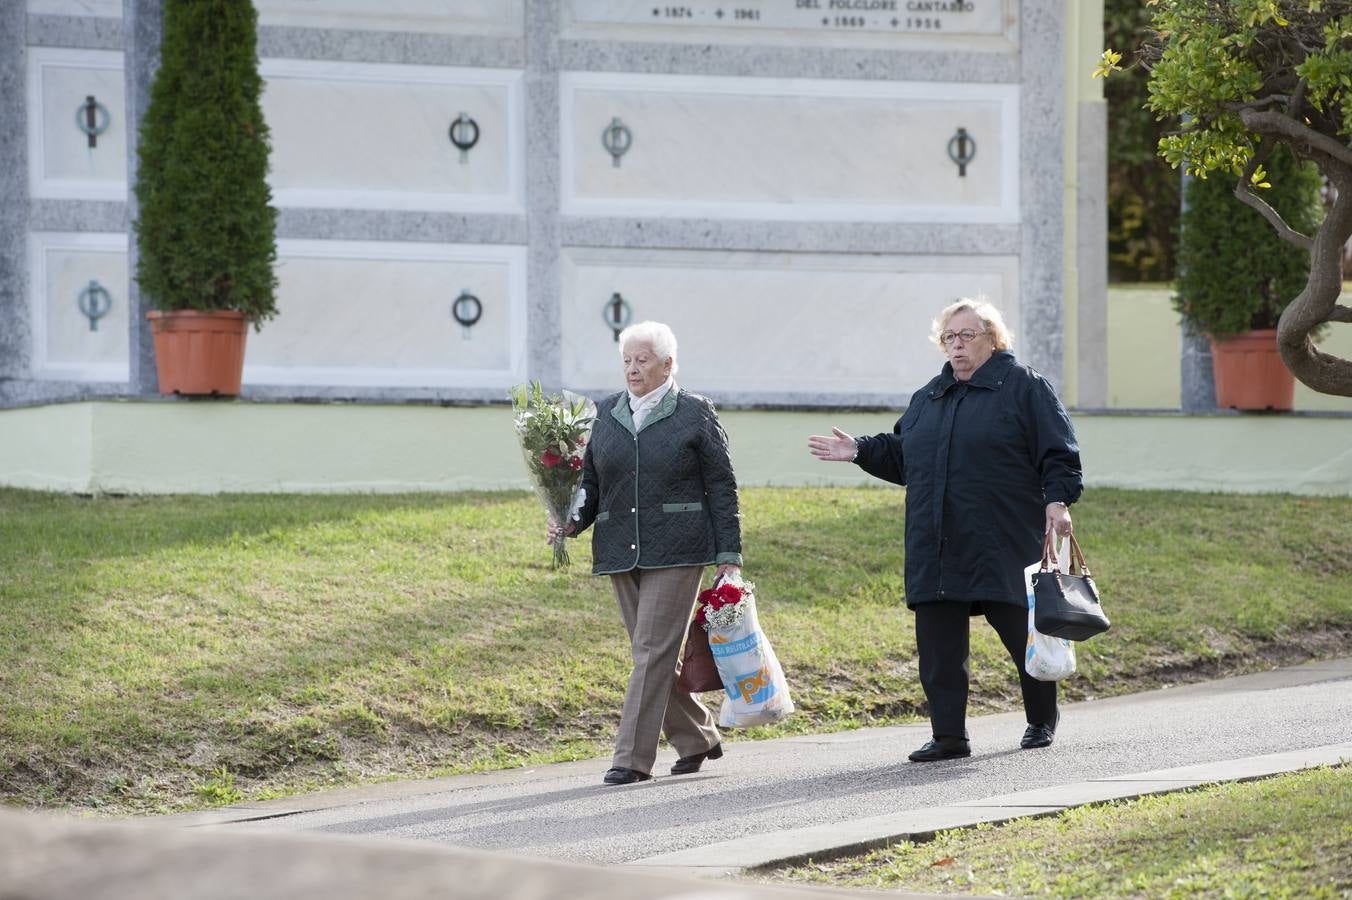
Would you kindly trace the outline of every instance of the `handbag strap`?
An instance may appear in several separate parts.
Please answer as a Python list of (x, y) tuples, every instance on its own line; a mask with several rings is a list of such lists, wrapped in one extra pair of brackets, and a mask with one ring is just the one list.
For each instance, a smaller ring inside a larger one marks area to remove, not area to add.
[(1054, 554), (1054, 531), (1049, 528), (1046, 532), (1044, 539), (1040, 569), (1043, 572), (1050, 572), (1055, 568), (1052, 562), (1052, 558)]
[[(1081, 549), (1072, 531), (1069, 537), (1069, 543), (1067, 573), (1073, 575), (1089, 576), (1090, 572), (1086, 563)], [(1054, 545), (1055, 534), (1053, 529), (1048, 529), (1044, 538), (1042, 559), (1040, 568), (1042, 572), (1050, 572), (1054, 570), (1055, 566), (1052, 561), (1055, 551)]]
[[(1069, 570), (1071, 574), (1077, 574), (1084, 576), (1090, 576), (1090, 572), (1085, 562), (1083, 554), (1073, 533), (1070, 536), (1070, 553), (1071, 557), (1069, 565)], [(1077, 565), (1080, 571), (1076, 572)]]

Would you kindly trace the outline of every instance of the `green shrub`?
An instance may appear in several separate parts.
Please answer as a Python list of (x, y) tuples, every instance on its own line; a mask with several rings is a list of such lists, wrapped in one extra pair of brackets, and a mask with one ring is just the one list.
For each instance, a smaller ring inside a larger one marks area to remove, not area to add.
[[(1303, 289), (1310, 269), (1310, 253), (1281, 239), (1261, 214), (1232, 195), (1236, 179), (1224, 173), (1207, 179), (1195, 178), (1187, 184), (1179, 245), (1179, 274), (1174, 305), (1185, 323), (1211, 338), (1224, 339), (1254, 329), (1275, 328), (1284, 307)], [(1278, 148), (1266, 165), (1271, 188), (1258, 192), (1295, 230), (1312, 235), (1322, 218), (1321, 178), (1313, 164), (1299, 164), (1283, 146)]]
[(269, 135), (260, 104), (262, 82), (258, 72), (256, 46), (257, 15), (250, 0), (166, 0), (161, 60), (140, 132), (138, 178), (134, 189), (141, 210), (136, 225), (139, 256), (137, 278), (141, 288), (155, 309), (239, 310), (257, 324), (275, 315), (275, 212), (267, 183)]

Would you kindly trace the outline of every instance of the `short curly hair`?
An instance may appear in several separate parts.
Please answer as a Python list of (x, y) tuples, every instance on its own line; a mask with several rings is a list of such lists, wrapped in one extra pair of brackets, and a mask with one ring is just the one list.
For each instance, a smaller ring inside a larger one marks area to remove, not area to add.
[(941, 351), (946, 349), (940, 337), (947, 328), (949, 322), (954, 315), (964, 311), (971, 311), (982, 321), (984, 330), (990, 334), (995, 352), (1012, 349), (1013, 343), (1012, 334), (1007, 326), (999, 309), (982, 297), (976, 298), (961, 298), (943, 309), (939, 315), (932, 323), (931, 338)]
[(621, 357), (624, 357), (624, 349), (629, 343), (648, 344), (659, 360), (670, 358), (672, 362), (671, 373), (674, 377), (678, 369), (677, 358), (677, 340), (671, 328), (664, 323), (653, 321), (644, 321), (629, 326), (622, 330), (619, 336), (618, 347)]

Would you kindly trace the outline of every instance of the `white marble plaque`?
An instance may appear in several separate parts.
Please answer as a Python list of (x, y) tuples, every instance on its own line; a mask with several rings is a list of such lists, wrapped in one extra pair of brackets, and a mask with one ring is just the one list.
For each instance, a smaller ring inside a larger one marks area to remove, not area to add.
[(850, 44), (872, 46), (887, 42), (907, 44), (919, 38), (950, 46), (957, 44), (973, 50), (1012, 49), (1016, 36), (1018, 0), (664, 0), (660, 3), (637, 0), (564, 0), (564, 19), (567, 30), (578, 35), (611, 33), (653, 40), (691, 40), (744, 42), (749, 38), (768, 42)]
[[(33, 197), (70, 199), (125, 200), (127, 159), (123, 59), (120, 52), (47, 48), (28, 48), (28, 133), (30, 192)], [(91, 148), (89, 133), (81, 128), (96, 130)]]
[[(521, 74), (515, 71), (266, 59), (260, 67), (267, 83), (262, 105), (272, 133), (271, 180), (277, 205), (330, 208), (369, 208), (518, 213), (524, 210), (524, 128), (521, 107)], [(464, 112), (478, 128), (478, 142), (464, 154), (451, 142), (450, 126)]]
[(396, 31), (419, 33), (518, 36), (523, 32), (523, 0), (255, 0), (261, 25), (270, 25), (351, 30)]
[[(126, 382), (129, 376), (128, 279), (128, 238), (126, 234), (42, 232), (30, 235), (30, 308), (32, 327), (32, 366), (34, 377), (65, 380)], [(81, 308), (82, 293), (86, 310), (95, 315), (94, 321)]]
[[(562, 103), (563, 212), (576, 214), (877, 221), (1005, 223), (1018, 221), (1018, 87), (1014, 85), (732, 78), (568, 73), (563, 76)], [(617, 119), (628, 132), (629, 143), (617, 166), (602, 137)], [(959, 128), (965, 132), (970, 161), (961, 169), (949, 154), (958, 152)]]
[(603, 314), (615, 292), (631, 305), (633, 321), (652, 319), (669, 323), (679, 340), (679, 382), (692, 390), (717, 392), (747, 400), (758, 394), (775, 396), (777, 402), (825, 402), (863, 396), (906, 396), (938, 373), (944, 359), (929, 336), (931, 321), (941, 308), (960, 297), (983, 295), (1000, 306), (1017, 338), (1019, 327), (1017, 258), (1008, 257), (903, 256), (675, 251), (569, 248), (563, 253), (562, 364), (565, 385), (598, 392), (622, 388), (618, 349)]
[[(243, 380), (250, 384), (422, 387), (499, 387), (525, 378), (525, 249), (514, 247), (413, 243), (282, 240), (278, 241), (278, 315), (249, 337)], [(480, 301), (481, 317), (468, 331), (453, 317), (452, 304), (466, 290)]]

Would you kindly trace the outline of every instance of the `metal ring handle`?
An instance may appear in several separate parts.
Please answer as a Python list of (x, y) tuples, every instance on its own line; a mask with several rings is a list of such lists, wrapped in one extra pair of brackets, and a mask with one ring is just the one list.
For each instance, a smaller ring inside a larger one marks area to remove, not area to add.
[[(472, 326), (480, 320), (483, 310), (483, 305), (480, 300), (466, 289), (462, 291), (452, 305), (452, 315), (459, 324), (467, 328)], [(472, 306), (472, 313), (468, 310)]]
[[(480, 129), (476, 121), (467, 114), (462, 112), (451, 124), (448, 130), (448, 134), (451, 141), (463, 154), (476, 145), (480, 136)], [(471, 132), (466, 134), (467, 129)]]
[(88, 95), (84, 103), (77, 107), (75, 119), (77, 128), (87, 136), (91, 148), (96, 147), (96, 138), (107, 130), (111, 122), (111, 115), (108, 109), (92, 95)]
[(633, 139), (631, 130), (617, 117), (613, 117), (611, 123), (602, 132), (602, 146), (612, 155), (614, 167), (619, 167), (621, 157), (632, 147)]
[(959, 176), (966, 176), (966, 167), (974, 158), (976, 154), (976, 141), (964, 127), (959, 127), (947, 144), (947, 152), (950, 158), (959, 168)]
[(110, 292), (96, 281), (91, 279), (86, 287), (77, 295), (77, 304), (81, 312), (90, 320), (90, 331), (97, 331), (98, 320), (106, 315), (111, 310), (112, 300)]

